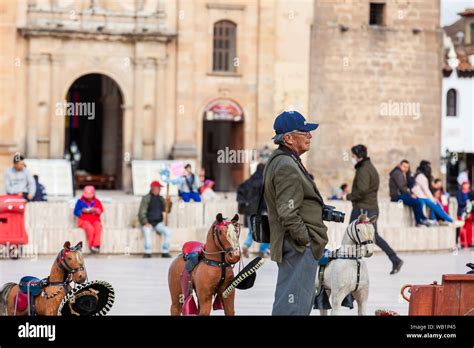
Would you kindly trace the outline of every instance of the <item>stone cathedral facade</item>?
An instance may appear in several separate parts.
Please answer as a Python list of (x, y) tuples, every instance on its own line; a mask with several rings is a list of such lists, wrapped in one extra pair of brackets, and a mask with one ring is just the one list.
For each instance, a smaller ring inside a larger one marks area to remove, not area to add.
[[(427, 157), (437, 169), (440, 143), (441, 33), (439, 26), (439, 2), (427, 0), (371, 1), (275, 0), (1, 0), (0, 131), (0, 171), (7, 169), (14, 153), (21, 152), (28, 158), (62, 158), (74, 142), (82, 154), (79, 170), (96, 175), (108, 174), (116, 177), (115, 189), (130, 191), (132, 183), (130, 162), (135, 159), (194, 159), (199, 169), (205, 169), (205, 174), (216, 181), (218, 190), (231, 191), (249, 175), (249, 162), (217, 164), (217, 150), (241, 149), (259, 152), (267, 145), (272, 148), (273, 118), (283, 110), (295, 109), (322, 125), (315, 134), (313, 150), (304, 159), (324, 192), (351, 178), (353, 173), (346, 154), (354, 143), (366, 143), (383, 176), (403, 156), (415, 161)], [(381, 115), (385, 102), (388, 115)], [(399, 111), (405, 104), (413, 109)]]

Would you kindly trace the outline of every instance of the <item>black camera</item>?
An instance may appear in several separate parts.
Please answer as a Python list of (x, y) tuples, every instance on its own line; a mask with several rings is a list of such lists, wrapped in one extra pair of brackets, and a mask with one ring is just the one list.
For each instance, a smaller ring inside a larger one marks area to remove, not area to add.
[(323, 213), (322, 213), (324, 222), (325, 221), (333, 221), (337, 223), (344, 223), (345, 213), (335, 210), (335, 206), (324, 205), (323, 209)]

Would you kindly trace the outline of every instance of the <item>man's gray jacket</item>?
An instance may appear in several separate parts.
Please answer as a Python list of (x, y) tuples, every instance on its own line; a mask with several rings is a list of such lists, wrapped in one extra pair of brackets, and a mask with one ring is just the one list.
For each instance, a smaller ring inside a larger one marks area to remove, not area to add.
[[(310, 243), (313, 256), (319, 260), (328, 241), (327, 230), (322, 218), (323, 200), (314, 182), (306, 175), (293, 158), (287, 155), (278, 155), (285, 152), (290, 154), (291, 150), (281, 145), (271, 156), (265, 169), (264, 180), (265, 180), (264, 197), (267, 205), (270, 228), (270, 245), (271, 259), (277, 262), (282, 262), (283, 239), (288, 235), (290, 242), (298, 252), (303, 253), (306, 245)], [(272, 160), (277, 155), (279, 156)]]
[(7, 169), (4, 176), (5, 193), (10, 194), (27, 193), (33, 197), (36, 191), (36, 185), (35, 181), (33, 177), (30, 173), (26, 167), (22, 171), (18, 171), (12, 167)]

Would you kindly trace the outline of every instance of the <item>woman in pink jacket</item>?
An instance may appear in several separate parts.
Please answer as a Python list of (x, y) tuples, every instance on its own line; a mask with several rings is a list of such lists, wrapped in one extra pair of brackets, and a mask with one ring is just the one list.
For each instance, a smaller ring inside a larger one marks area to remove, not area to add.
[(429, 161), (422, 160), (416, 172), (415, 177), (415, 183), (412, 191), (422, 203), (427, 205), (436, 218), (452, 223), (454, 221), (444, 210), (440, 203), (436, 199), (433, 195), (431, 189), (431, 183), (433, 179), (432, 174), (431, 165)]

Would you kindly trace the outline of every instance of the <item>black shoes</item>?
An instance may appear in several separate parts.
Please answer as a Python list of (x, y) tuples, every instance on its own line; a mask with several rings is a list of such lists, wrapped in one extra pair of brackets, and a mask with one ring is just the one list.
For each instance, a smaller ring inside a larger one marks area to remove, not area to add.
[(398, 262), (393, 264), (393, 268), (391, 272), (390, 273), (391, 275), (395, 274), (399, 272), (404, 262), (403, 262), (400, 258)]
[[(162, 253), (161, 257), (164, 258), (171, 258), (172, 256), (168, 253)], [(151, 258), (152, 256), (152, 254), (150, 253), (145, 253), (143, 256), (143, 258)]]

